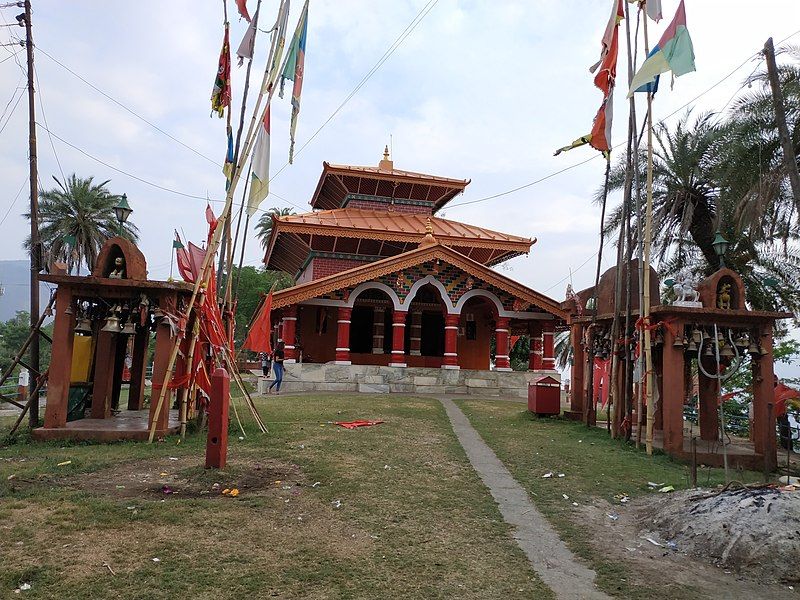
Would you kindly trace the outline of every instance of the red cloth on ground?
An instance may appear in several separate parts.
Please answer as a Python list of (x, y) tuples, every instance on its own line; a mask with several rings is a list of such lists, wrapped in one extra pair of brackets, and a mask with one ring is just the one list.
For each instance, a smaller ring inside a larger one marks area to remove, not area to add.
[(372, 421), (366, 420), (355, 420), (357, 421), (345, 422), (335, 422), (335, 424), (348, 429), (355, 429), (359, 427), (363, 427), (375, 425), (380, 424), (385, 422), (381, 420)]

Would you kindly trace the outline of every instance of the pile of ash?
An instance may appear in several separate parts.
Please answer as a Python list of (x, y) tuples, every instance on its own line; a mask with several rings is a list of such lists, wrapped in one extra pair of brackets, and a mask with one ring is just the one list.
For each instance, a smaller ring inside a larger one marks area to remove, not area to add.
[(783, 486), (743, 486), (738, 489), (708, 490), (691, 490), (652, 498), (640, 512), (639, 523), (644, 532), (662, 539), (669, 548), (706, 560), (740, 575), (766, 583), (795, 583), (800, 581), (800, 486)]

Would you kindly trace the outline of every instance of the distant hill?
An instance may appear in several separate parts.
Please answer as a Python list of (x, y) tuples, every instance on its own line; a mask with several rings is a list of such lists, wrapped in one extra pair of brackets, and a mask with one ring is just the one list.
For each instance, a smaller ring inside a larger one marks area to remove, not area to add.
[[(0, 285), (5, 290), (0, 299), (0, 321), (5, 321), (13, 317), (17, 311), (29, 309), (30, 270), (28, 260), (0, 260)], [(43, 310), (49, 299), (49, 288), (43, 282), (40, 286), (40, 301), (41, 307)]]

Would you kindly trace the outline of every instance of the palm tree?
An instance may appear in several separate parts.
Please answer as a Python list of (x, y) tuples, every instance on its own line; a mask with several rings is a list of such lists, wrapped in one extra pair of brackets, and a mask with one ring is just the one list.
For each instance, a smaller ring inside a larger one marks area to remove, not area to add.
[(270, 238), (273, 225), (274, 219), (283, 216), (294, 215), (295, 213), (293, 209), (287, 207), (283, 208), (272, 207), (261, 215), (255, 228), (257, 237), (260, 239), (262, 247), (266, 249), (269, 243)]
[[(98, 184), (93, 183), (93, 177), (79, 178), (74, 173), (63, 182), (54, 177), (57, 187), (40, 192), (38, 217), (40, 238), (48, 266), (57, 261), (66, 262), (69, 273), (78, 272), (83, 264), (89, 271), (93, 270), (100, 248), (105, 240), (120, 234), (120, 226), (113, 207), (120, 201), (121, 196), (111, 193), (107, 188), (108, 181)], [(123, 226), (121, 236), (135, 242), (138, 238), (138, 227), (127, 221)], [(25, 247), (30, 251), (30, 237), (25, 241)], [(30, 220), (30, 212), (24, 215)]]

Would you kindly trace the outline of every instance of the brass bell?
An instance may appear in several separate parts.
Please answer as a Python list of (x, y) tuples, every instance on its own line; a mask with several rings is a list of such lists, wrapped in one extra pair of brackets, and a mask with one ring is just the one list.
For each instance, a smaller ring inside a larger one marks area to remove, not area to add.
[(662, 336), (661, 330), (657, 331), (653, 342), (654, 345), (663, 345), (664, 341), (663, 334)]
[(734, 343), (736, 347), (743, 349), (747, 348), (749, 343), (749, 339), (747, 335), (743, 332), (735, 339)]
[(164, 317), (164, 314), (160, 307), (156, 307), (153, 313), (153, 317), (156, 319), (160, 319)]
[(120, 323), (119, 316), (118, 318), (114, 312), (111, 315), (107, 317), (106, 323), (101, 330), (107, 332), (119, 333), (120, 329)]
[(732, 348), (728, 343), (721, 348), (720, 355), (721, 358), (733, 358), (735, 354)]
[(124, 334), (128, 335), (132, 335), (136, 333), (136, 331), (134, 323), (129, 319), (125, 324), (122, 329), (121, 333)]
[(692, 341), (696, 344), (700, 344), (702, 341), (703, 337), (703, 333), (700, 329), (694, 328), (692, 332)]
[(679, 348), (684, 346), (684, 340), (683, 336), (676, 336), (673, 345), (673, 347)]
[(686, 349), (687, 352), (697, 352), (698, 347), (693, 336), (692, 339), (690, 339)]
[(714, 352), (712, 348), (713, 344), (708, 344), (703, 354), (708, 357), (712, 357), (714, 356)]
[(76, 334), (87, 335), (92, 335), (91, 321), (87, 317), (82, 317), (77, 320), (76, 328), (75, 326), (74, 331)]
[(751, 356), (760, 355), (760, 349), (758, 345), (755, 341), (751, 341), (748, 347), (747, 351)]
[(762, 346), (759, 346), (758, 351), (759, 349), (759, 355), (762, 356), (766, 355), (768, 353), (766, 349)]

